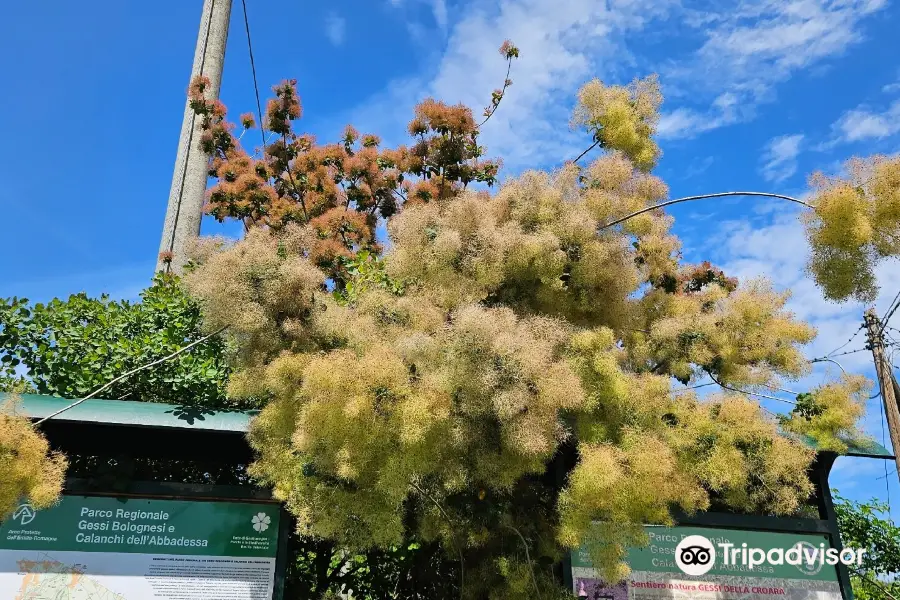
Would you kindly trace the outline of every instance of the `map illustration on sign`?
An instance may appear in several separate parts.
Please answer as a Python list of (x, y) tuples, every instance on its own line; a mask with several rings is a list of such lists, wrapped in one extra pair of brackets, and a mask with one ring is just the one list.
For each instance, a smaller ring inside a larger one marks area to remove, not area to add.
[(58, 505), (38, 512), (29, 504), (21, 504), (10, 518), (0, 524), (0, 600), (273, 600), (276, 558), (280, 531), (280, 506), (263, 503), (143, 499), (65, 495)]
[(52, 560), (48, 555), (46, 560), (39, 561), (21, 560), (17, 565), (22, 574), (20, 588), (13, 600), (127, 600), (125, 596), (112, 592), (94, 579), (85, 575), (83, 565), (68, 565)]

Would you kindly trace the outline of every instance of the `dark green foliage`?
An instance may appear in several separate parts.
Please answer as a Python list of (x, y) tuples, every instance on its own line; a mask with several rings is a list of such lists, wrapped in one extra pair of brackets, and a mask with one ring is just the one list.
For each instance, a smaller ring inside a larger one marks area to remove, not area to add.
[[(54, 299), (46, 304), (30, 305), (27, 299), (0, 299), (0, 392), (25, 384), (25, 391), (71, 398), (80, 398), (130, 370), (165, 356), (202, 337), (200, 308), (181, 290), (176, 277), (158, 273), (150, 287), (141, 293), (142, 302), (114, 301), (106, 295), (92, 299), (83, 293), (72, 295), (66, 300)], [(101, 395), (105, 398), (167, 403), (213, 409), (229, 407), (224, 391), (229, 372), (225, 359), (226, 349), (223, 341), (214, 337), (177, 357), (115, 384)]]
[(354, 600), (437, 600), (458, 598), (459, 571), (457, 563), (447, 558), (439, 545), (427, 545), (411, 542), (385, 550), (372, 550), (362, 554), (344, 553), (331, 542), (293, 535), (290, 542), (291, 558), (287, 574), (285, 600), (330, 598), (339, 591), (352, 591)]
[(900, 597), (900, 581), (896, 580), (900, 572), (900, 526), (885, 518), (889, 510), (888, 505), (875, 499), (863, 503), (850, 501), (838, 495), (835, 489), (835, 505), (843, 546), (866, 549), (862, 566), (856, 571), (851, 571), (853, 590), (856, 600), (889, 600), (889, 594), (895, 598)]

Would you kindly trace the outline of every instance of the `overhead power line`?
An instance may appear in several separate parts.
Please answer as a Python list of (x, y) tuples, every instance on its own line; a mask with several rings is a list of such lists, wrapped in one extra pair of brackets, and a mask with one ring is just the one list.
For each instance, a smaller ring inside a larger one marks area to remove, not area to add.
[(252, 74), (254, 89), (258, 112), (258, 117), (262, 140), (262, 151), (264, 154), (266, 142), (265, 130), (257, 79), (249, 22), (246, 3), (246, 0), (242, 0), (243, 15), (245, 24), (245, 28), (247, 36), (248, 48)]

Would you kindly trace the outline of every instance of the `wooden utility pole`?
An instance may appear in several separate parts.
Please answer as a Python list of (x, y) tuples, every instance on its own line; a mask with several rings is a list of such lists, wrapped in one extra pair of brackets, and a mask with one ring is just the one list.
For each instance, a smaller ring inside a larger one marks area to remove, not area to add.
[(898, 405), (898, 389), (900, 389), (894, 377), (891, 364), (884, 353), (884, 345), (883, 326), (874, 309), (868, 309), (865, 314), (864, 320), (867, 331), (869, 345), (872, 351), (875, 364), (876, 374), (878, 379), (887, 419), (889, 434), (895, 459), (898, 478), (900, 478), (900, 405)]
[[(156, 271), (170, 271), (179, 275), (186, 261), (185, 250), (188, 241), (199, 236), (208, 172), (208, 156), (200, 149), (200, 137), (197, 127), (196, 116), (186, 99), (185, 109), (168, 203)], [(232, 0), (204, 0), (202, 16), (190, 80), (200, 75), (209, 77), (208, 98), (217, 100), (219, 93), (231, 12)], [(163, 260), (166, 256), (171, 257), (171, 261)]]

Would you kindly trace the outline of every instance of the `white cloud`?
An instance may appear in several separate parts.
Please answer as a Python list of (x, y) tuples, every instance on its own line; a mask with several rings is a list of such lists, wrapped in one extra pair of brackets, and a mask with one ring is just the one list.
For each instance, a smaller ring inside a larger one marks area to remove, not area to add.
[(797, 160), (804, 138), (804, 134), (796, 134), (777, 137), (770, 140), (765, 149), (762, 160), (761, 174), (766, 181), (778, 183), (792, 176), (797, 171)]
[(706, 172), (712, 165), (715, 161), (715, 157), (711, 156), (707, 156), (701, 159), (694, 159), (680, 175), (680, 179), (689, 179), (700, 175)]
[(837, 141), (849, 143), (872, 139), (882, 139), (900, 132), (900, 100), (895, 100), (888, 109), (882, 112), (874, 112), (862, 106), (846, 112), (834, 123), (833, 128)]
[(715, 114), (708, 114), (685, 108), (679, 108), (674, 111), (663, 113), (660, 118), (657, 131), (657, 137), (662, 140), (673, 139), (689, 139), (706, 132), (734, 122), (733, 118)]
[(882, 92), (888, 94), (892, 94), (900, 91), (900, 69), (897, 69), (895, 76), (896, 81), (885, 85), (882, 88)]
[[(435, 24), (443, 31), (447, 29), (449, 15), (446, 0), (413, 0), (419, 3), (428, 3)], [(411, 22), (406, 25), (414, 37), (421, 35), (422, 24), (415, 22)], [(404, 0), (388, 0), (392, 7), (399, 8), (404, 4)]]
[(433, 15), (436, 23), (442, 30), (447, 28), (448, 21), (448, 12), (445, 0), (431, 0)]
[(824, 60), (841, 54), (849, 47), (863, 38), (860, 25), (863, 18), (884, 7), (884, 0), (751, 0), (736, 7), (728, 6), (720, 12), (703, 15), (702, 26), (707, 39), (689, 61), (675, 61), (662, 71), (664, 83), (672, 82), (680, 95), (694, 97), (705, 95), (720, 97), (723, 92), (732, 94), (741, 109), (727, 114), (715, 106), (710, 111), (688, 112), (683, 108), (669, 118), (666, 135), (674, 136), (676, 131), (695, 134), (690, 125), (700, 124), (700, 132), (754, 118), (754, 105), (773, 100), (775, 86), (787, 80), (796, 72), (816, 66)]
[(750, 105), (740, 105), (738, 95), (732, 92), (724, 92), (714, 99), (710, 108), (706, 111), (699, 111), (682, 107), (661, 115), (657, 135), (661, 139), (689, 139), (711, 130), (752, 118), (754, 114), (754, 107)]
[(338, 46), (344, 42), (346, 23), (344, 18), (334, 13), (327, 15), (325, 31), (327, 37), (333, 45)]
[[(378, 97), (370, 98), (352, 110), (352, 120), (362, 128), (382, 132), (395, 131), (399, 142), (414, 103), (430, 95), (450, 103), (461, 102), (473, 108), (477, 118), (489, 102), (491, 90), (501, 86), (506, 70), (505, 62), (498, 52), (499, 45), (508, 37), (521, 49), (521, 57), (513, 62), (511, 77), (513, 84), (481, 136), (490, 156), (503, 156), (507, 174), (525, 166), (534, 167), (560, 163), (567, 158), (576, 156), (591, 143), (585, 134), (569, 131), (568, 123), (575, 92), (581, 84), (596, 76), (608, 80), (629, 80), (634, 77), (633, 63), (625, 45), (626, 38), (645, 29), (649, 22), (665, 17), (676, 8), (676, 0), (616, 0), (608, 3), (591, 0), (497, 0), (476, 5), (450, 26), (443, 52), (433, 71), (395, 81)], [(390, 143), (390, 134), (385, 134), (385, 142)]]
[[(623, 82), (652, 71), (660, 71), (665, 93), (675, 105), (660, 118), (659, 138), (692, 137), (714, 129), (754, 119), (758, 103), (773, 100), (775, 87), (796, 73), (834, 57), (862, 38), (861, 25), (864, 18), (882, 7), (882, 0), (749, 0), (715, 6), (716, 12), (684, 8), (678, 0), (486, 0), (471, 4), (458, 21), (448, 22), (446, 0), (415, 0), (430, 6), (435, 22), (447, 24), (446, 37), (421, 36), (424, 25), (410, 26), (412, 36), (441, 53), (436, 65), (426, 72), (411, 74), (392, 83), (390, 89), (352, 109), (353, 121), (371, 130), (401, 132), (415, 102), (429, 95), (451, 102), (464, 102), (479, 114), (503, 79), (504, 65), (496, 50), (505, 37), (514, 41), (522, 50), (521, 58), (513, 62), (513, 84), (482, 136), (490, 154), (503, 155), (508, 173), (524, 166), (546, 166), (576, 156), (590, 143), (584, 135), (569, 131), (567, 125), (577, 86), (596, 76), (608, 82)], [(646, 36), (699, 37), (696, 52), (652, 65), (630, 51), (628, 42)]]

